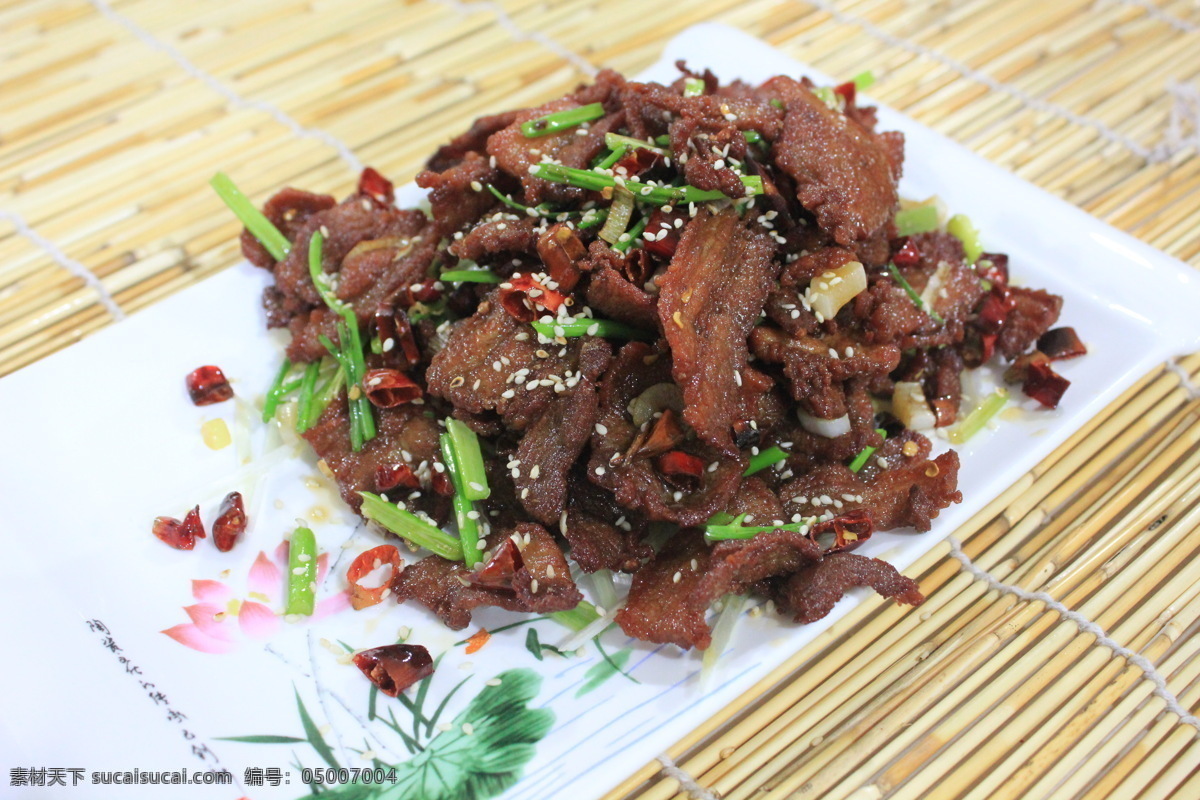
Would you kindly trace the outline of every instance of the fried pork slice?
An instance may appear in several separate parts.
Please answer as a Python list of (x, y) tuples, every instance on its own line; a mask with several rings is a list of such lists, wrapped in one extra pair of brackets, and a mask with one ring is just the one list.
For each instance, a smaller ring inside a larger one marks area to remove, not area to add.
[(746, 464), (743, 456), (725, 457), (713, 447), (694, 441), (679, 445), (684, 451), (701, 459), (705, 467), (696, 485), (685, 490), (669, 485), (655, 469), (653, 457), (643, 452), (638, 443), (644, 432), (633, 424), (627, 410), (631, 401), (653, 386), (671, 382), (671, 360), (644, 343), (633, 342), (624, 346), (614, 359), (601, 384), (599, 424), (593, 433), (587, 475), (589, 480), (613, 493), (621, 507), (643, 513), (647, 519), (669, 521), (684, 525), (702, 525), (711, 515), (728, 507), (738, 488)]
[(701, 439), (731, 457), (739, 451), (732, 438), (732, 428), (738, 408), (739, 373), (747, 366), (749, 354), (745, 339), (753, 329), (777, 275), (773, 263), (774, 245), (767, 232), (746, 226), (731, 207), (715, 215), (703, 209), (687, 225), (665, 276), (659, 282), (658, 316), (672, 351), (674, 380), (684, 392), (684, 417)]
[(896, 185), (901, 173), (900, 151), (894, 138), (886, 139), (828, 106), (800, 82), (785, 76), (778, 76), (766, 82), (760, 90), (764, 95), (784, 102), (786, 110), (782, 131), (771, 150), (775, 163), (796, 182), (796, 196), (804, 207), (816, 215), (818, 225), (840, 245), (848, 247), (879, 237), (891, 220), (898, 202)]
[(1018, 287), (1010, 287), (1013, 308), (1009, 313), (1000, 332), (996, 346), (998, 351), (1008, 359), (1014, 359), (1032, 347), (1040, 337), (1057, 322), (1063, 302), (1062, 297), (1041, 290)]
[(459, 630), (470, 624), (472, 610), (484, 606), (494, 606), (513, 611), (547, 613), (573, 609), (583, 597), (571, 577), (568, 563), (554, 538), (542, 526), (531, 523), (520, 523), (510, 530), (488, 536), (485, 562), (502, 550), (513, 547), (520, 553), (514, 558), (508, 552), (505, 567), (496, 566), (495, 573), (487, 582), (479, 580), (479, 571), (469, 569), (462, 564), (431, 555), (397, 573), (392, 580), (392, 589), (398, 603), (412, 599), (434, 612), (450, 629)]
[(567, 512), (566, 522), (563, 533), (570, 546), (570, 556), (584, 572), (591, 573), (604, 569), (615, 571), (633, 572), (639, 568), (642, 560), (652, 556), (652, 550), (640, 542), (636, 532), (621, 530), (615, 524), (571, 507)]
[(900, 573), (890, 564), (882, 560), (849, 553), (833, 553), (816, 562), (804, 566), (786, 581), (774, 598), (779, 611), (799, 623), (815, 622), (828, 614), (848, 589), (863, 586), (872, 588), (881, 595), (902, 604), (919, 605), (924, 599), (916, 582)]
[(407, 404), (388, 409), (374, 408), (377, 436), (366, 442), (360, 452), (353, 452), (350, 442), (348, 408), (343, 392), (328, 405), (315, 425), (302, 435), (333, 473), (343, 500), (357, 511), (361, 504), (360, 491), (379, 492), (376, 480), (377, 469), (406, 464), (416, 473), (425, 472), (419, 468), (424, 461), (428, 468), (439, 451), (439, 428), (436, 422), (423, 414), (423, 406)]
[(520, 461), (514, 482), (523, 506), (530, 516), (546, 525), (556, 525), (567, 503), (568, 478), (574, 463), (589, 440), (598, 416), (597, 386), (590, 380), (584, 379), (572, 389), (564, 391), (553, 399), (546, 410), (526, 431), (518, 447), (515, 458)]

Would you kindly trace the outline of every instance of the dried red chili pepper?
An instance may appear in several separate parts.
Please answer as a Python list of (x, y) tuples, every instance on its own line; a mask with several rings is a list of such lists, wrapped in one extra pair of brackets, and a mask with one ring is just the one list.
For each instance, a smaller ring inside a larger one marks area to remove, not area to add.
[(663, 155), (643, 147), (636, 147), (629, 151), (613, 165), (613, 174), (631, 177), (640, 176), (653, 168), (663, 160)]
[(686, 213), (673, 211), (664, 213), (661, 208), (653, 212), (645, 228), (645, 232), (654, 236), (653, 240), (643, 236), (643, 249), (651, 254), (666, 260), (672, 258), (676, 250), (680, 237), (681, 225), (677, 227), (676, 220), (687, 220)]
[(387, 492), (397, 488), (414, 490), (420, 488), (420, 481), (410, 466), (404, 463), (391, 463), (377, 466), (375, 472), (375, 487), (378, 492)]
[(565, 302), (566, 296), (556, 290), (550, 290), (530, 275), (516, 275), (500, 285), (499, 301), (504, 309), (513, 317), (524, 322), (531, 322), (538, 317), (537, 307), (543, 308), (552, 315), (556, 314), (560, 306)]
[(235, 491), (226, 495), (221, 504), (218, 515), (212, 526), (214, 542), (219, 551), (226, 552), (232, 549), (241, 535), (245, 532), (248, 520), (245, 513), (242, 495)]
[(394, 188), (392, 182), (385, 178), (372, 167), (365, 167), (361, 174), (358, 186), (358, 193), (369, 197), (382, 205), (391, 205), (394, 201)]
[(674, 409), (666, 408), (654, 423), (649, 433), (637, 449), (635, 456), (652, 457), (666, 452), (676, 447), (683, 439), (685, 434)]
[(1006, 382), (1011, 384), (1022, 383), (1028, 379), (1031, 366), (1037, 364), (1048, 365), (1049, 360), (1046, 355), (1037, 350), (1018, 356), (1006, 370), (1003, 377)]
[(354, 663), (373, 684), (385, 695), (395, 697), (434, 672), (433, 662), (426, 648), (419, 645), (394, 644), (369, 649), (356, 654), (353, 658)]
[(153, 523), (152, 531), (156, 537), (173, 548), (184, 550), (193, 550), (197, 538), (205, 538), (206, 534), (201, 520), (198, 505), (186, 513), (183, 521), (171, 517), (163, 516), (156, 517)]
[(1010, 292), (1006, 286), (994, 283), (992, 288), (985, 297), (981, 305), (975, 324), (986, 333), (995, 334), (1001, 330), (1008, 315), (1015, 305)]
[(186, 382), (187, 390), (194, 405), (201, 406), (227, 401), (234, 396), (233, 390), (220, 368), (212, 365), (206, 365), (197, 368), (187, 375)]
[(419, 385), (398, 370), (385, 368), (370, 370), (364, 375), (362, 387), (372, 405), (381, 408), (391, 408), (411, 402), (421, 397), (423, 393)]
[(1008, 255), (1001, 253), (982, 253), (975, 266), (976, 270), (980, 277), (996, 285), (1007, 287), (1009, 283)]
[[(439, 470), (435, 468), (430, 470), (430, 481), (433, 492), (441, 496), (448, 497), (454, 495), (454, 486), (448, 474), (445, 469)], [(435, 462), (436, 465), (441, 462)]]
[(377, 587), (365, 587), (359, 582), (374, 570), (386, 564), (391, 565), (391, 577), (397, 575), (402, 567), (402, 561), (398, 549), (392, 545), (380, 545), (363, 552), (353, 561), (347, 570), (346, 577), (349, 587), (350, 602), (354, 609), (358, 610), (378, 604), (390, 593), (390, 577)]
[(1037, 344), (1037, 350), (1043, 352), (1051, 360), (1062, 360), (1086, 355), (1087, 350), (1073, 327), (1060, 327), (1048, 331), (1039, 338)]
[(1070, 381), (1055, 372), (1050, 366), (1048, 362), (1036, 362), (1029, 366), (1028, 374), (1023, 384), (1022, 389), (1024, 393), (1050, 409), (1056, 408), (1066, 390), (1070, 385)]
[(873, 518), (868, 510), (859, 508), (850, 511), (837, 517), (818, 523), (811, 528), (807, 536), (818, 545), (817, 536), (834, 532), (834, 543), (823, 553), (831, 553), (852, 550), (872, 537), (874, 527)]
[(705, 465), (704, 461), (697, 456), (681, 451), (675, 450), (666, 453), (655, 459), (655, 465), (658, 472), (672, 484), (683, 487), (692, 488), (699, 486), (703, 477)]
[(493, 555), (482, 568), (471, 572), (467, 577), (468, 582), (483, 588), (513, 590), (512, 582), (516, 572), (524, 566), (523, 558), (519, 548), (512, 538), (505, 538), (501, 544), (497, 547)]
[(586, 248), (574, 230), (563, 223), (557, 223), (539, 237), (537, 247), (539, 256), (544, 264), (551, 279), (556, 283), (559, 290), (569, 292), (575, 287), (581, 275), (578, 264), (587, 254)]
[(852, 81), (847, 82), (833, 87), (833, 92), (843, 97), (843, 98), (848, 109), (854, 107), (856, 100), (856, 93), (857, 89), (856, 84)]
[(895, 265), (900, 268), (913, 268), (919, 266), (921, 259), (921, 253), (911, 238), (905, 240), (904, 244), (893, 256), (892, 260)]
[(376, 332), (382, 347), (384, 358), (391, 360), (398, 360), (406, 370), (420, 363), (421, 355), (408, 314), (401, 308), (382, 302), (377, 308), (375, 316)]

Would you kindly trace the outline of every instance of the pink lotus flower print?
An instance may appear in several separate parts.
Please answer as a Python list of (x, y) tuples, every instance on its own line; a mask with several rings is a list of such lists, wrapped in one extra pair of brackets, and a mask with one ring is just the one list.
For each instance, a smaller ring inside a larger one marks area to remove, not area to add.
[[(288, 560), (288, 542), (284, 540), (270, 558), (261, 550), (247, 572), (244, 593), (240, 594), (229, 584), (218, 580), (192, 579), (192, 594), (197, 603), (182, 607), (191, 621), (160, 631), (180, 643), (199, 652), (218, 654), (232, 652), (248, 643), (265, 641), (277, 633), (282, 625), (281, 610), (285, 589), (284, 578)], [(340, 591), (318, 600), (314, 613), (307, 621), (315, 621), (350, 608), (348, 591)], [(328, 553), (318, 556), (317, 584), (321, 586), (328, 569)]]

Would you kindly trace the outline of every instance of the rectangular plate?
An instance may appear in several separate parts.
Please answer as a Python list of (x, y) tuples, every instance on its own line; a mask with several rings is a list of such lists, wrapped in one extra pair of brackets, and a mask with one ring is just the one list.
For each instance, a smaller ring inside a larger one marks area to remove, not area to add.
[[(301, 767), (394, 765), (396, 781), (367, 796), (405, 798), (596, 798), (716, 712), (849, 611), (861, 595), (846, 599), (818, 625), (796, 626), (774, 618), (743, 616), (711, 682), (700, 686), (700, 656), (630, 641), (615, 629), (568, 658), (529, 650), (531, 629), (544, 644), (561, 644), (568, 633), (549, 619), (500, 632), (472, 656), (459, 641), (481, 626), (494, 629), (522, 618), (496, 609), (478, 613), (472, 628), (456, 635), (419, 608), (384, 605), (357, 613), (345, 609), (343, 573), (352, 555), (381, 540), (354, 520), (302, 449), (270, 448), (261, 426), (234, 424), (255, 415), (247, 403), (194, 408), (182, 393), (183, 376), (198, 364), (216, 363), (233, 379), (240, 398), (252, 398), (269, 384), (279, 358), (279, 339), (265, 332), (259, 297), (267, 274), (242, 264), (0, 382), (0, 449), (8, 463), (0, 490), (6, 558), (0, 564), (6, 686), (0, 714), (0, 747), (10, 767), (83, 768), (86, 782), (94, 771), (229, 769), (245, 785), (248, 768), (280, 768), (279, 785), (246, 785), (220, 790), (159, 786), (154, 796), (295, 797), (306, 793)], [(949, 208), (970, 214), (990, 249), (1009, 252), (1015, 279), (1065, 295), (1064, 323), (1078, 328), (1091, 353), (1060, 367), (1073, 384), (1059, 411), (1034, 411), (963, 447), (962, 504), (943, 513), (929, 534), (884, 533), (862, 549), (904, 569), (1017, 479), (1137, 379), (1168, 357), (1200, 349), (1200, 286), (1193, 270), (1004, 171), (898, 113), (881, 108), (880, 125), (907, 135), (905, 196), (941, 195)], [(755, 82), (780, 72), (832, 82), (737, 30), (706, 24), (681, 33), (643, 78), (671, 81), (676, 60)], [(366, 680), (336, 652), (393, 642), (402, 628), (442, 660), (425, 696), (408, 705), (382, 696), (372, 708)], [(298, 516), (310, 521), (333, 562), (319, 590), (326, 615), (315, 621), (287, 622), (278, 617), (282, 581), (277, 548)], [(228, 555), (204, 543), (192, 552), (171, 551), (149, 535), (153, 516), (178, 514), (199, 501), (208, 522), (225, 491), (248, 492), (252, 526), (246, 541)], [(253, 434), (236, 446), (213, 452), (200, 443), (200, 424), (215, 416)], [(112, 786), (81, 785), (71, 797), (128, 796)], [(415, 737), (422, 754), (411, 755), (404, 737)], [(414, 202), (420, 195), (409, 186), (400, 202)], [(268, 737), (260, 742), (228, 741), (228, 737)]]

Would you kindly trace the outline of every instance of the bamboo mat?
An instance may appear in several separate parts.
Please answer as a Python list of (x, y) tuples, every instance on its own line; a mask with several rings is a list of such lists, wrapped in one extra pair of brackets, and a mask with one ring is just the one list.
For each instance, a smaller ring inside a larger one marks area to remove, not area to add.
[[(403, 183), (435, 146), (483, 111), (532, 104), (563, 92), (603, 65), (634, 73), (656, 59), (666, 39), (695, 22), (714, 20), (740, 27), (829, 74), (848, 76), (870, 67), (880, 79), (871, 94), (1022, 176), (1177, 257), (1200, 267), (1200, 131), (1200, 5), (1192, 0), (839, 0), (659, 3), (630, 0), (480, 3), (312, 0), (308, 2), (8, 0), (0, 8), (0, 375), (15, 370), (236, 262), (236, 227), (204, 184), (216, 169), (226, 169), (256, 199), (287, 183), (337, 194), (350, 190), (359, 159)], [(1200, 401), (1200, 354), (1149, 376), (910, 571), (930, 598), (916, 613), (869, 600), (749, 693), (624, 783), (609, 799), (704, 798), (1057, 798), (1200, 797), (1200, 635)]]

